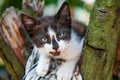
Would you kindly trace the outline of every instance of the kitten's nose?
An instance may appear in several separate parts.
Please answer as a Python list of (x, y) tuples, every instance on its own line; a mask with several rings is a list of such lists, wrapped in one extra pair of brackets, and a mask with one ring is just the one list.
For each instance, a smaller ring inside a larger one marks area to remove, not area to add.
[(60, 46), (54, 46), (53, 49), (57, 51), (59, 47)]
[(57, 42), (54, 37), (53, 35), (52, 41), (53, 49), (57, 51), (59, 47), (58, 43)]

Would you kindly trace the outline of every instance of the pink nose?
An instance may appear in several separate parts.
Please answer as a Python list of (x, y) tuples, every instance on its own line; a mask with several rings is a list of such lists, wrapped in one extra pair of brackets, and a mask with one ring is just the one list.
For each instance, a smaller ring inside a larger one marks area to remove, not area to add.
[(59, 47), (55, 46), (57, 47), (53, 47), (53, 49), (57, 51)]

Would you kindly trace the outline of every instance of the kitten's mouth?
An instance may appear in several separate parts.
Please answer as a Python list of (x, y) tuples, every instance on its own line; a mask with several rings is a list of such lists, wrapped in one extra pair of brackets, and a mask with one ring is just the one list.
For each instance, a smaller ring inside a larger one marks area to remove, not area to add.
[(49, 53), (55, 56), (59, 56), (60, 54), (60, 52), (58, 51), (54, 52), (51, 52)]

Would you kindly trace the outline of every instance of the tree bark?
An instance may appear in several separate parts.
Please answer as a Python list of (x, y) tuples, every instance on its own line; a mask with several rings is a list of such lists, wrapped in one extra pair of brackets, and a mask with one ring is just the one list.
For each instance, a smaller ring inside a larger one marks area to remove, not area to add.
[(0, 42), (0, 57), (1, 57), (3, 61), (5, 66), (6, 66), (7, 69), (10, 73), (12, 77), (12, 79), (17, 80), (21, 80), (22, 77), (24, 73), (23, 70), (24, 72), (24, 68), (22, 64), (21, 66), (21, 64), (15, 55), (14, 53), (13, 55), (13, 52), (9, 46), (8, 48), (8, 46), (1, 37)]
[(21, 13), (21, 12), (25, 12), (34, 17), (41, 16), (43, 11), (42, 12), (44, 4), (44, 0), (23, 0), (23, 6), (22, 4), (23, 9), (21, 11), (17, 12), (14, 8), (15, 7), (11, 7), (7, 9), (6, 10), (3, 14), (1, 19), (0, 20), (0, 35), (1, 33), (0, 38), (0, 56), (2, 59), (6, 67), (12, 76), (13, 80), (21, 80), (23, 76), (24, 72), (24, 68), (26, 64), (26, 61), (31, 52), (31, 41), (30, 41), (28, 36), (24, 29), (24, 28), (19, 17)]
[(83, 77), (84, 80), (112, 80), (113, 70), (114, 63), (117, 51), (117, 47), (118, 42), (120, 39), (120, 0), (96, 0), (93, 10), (93, 13), (92, 11), (90, 21), (87, 33), (84, 47), (83, 52), (83, 57), (81, 69)]
[[(13, 78), (13, 79), (17, 80), (21, 80), (24, 73), (24, 67), (26, 63), (26, 59), (25, 56), (24, 56), (27, 51), (25, 50), (27, 50), (26, 47), (26, 43), (24, 35), (22, 33), (22, 27), (23, 27), (17, 14), (15, 11), (16, 10), (12, 7), (10, 7), (10, 9), (9, 7), (3, 15), (0, 22), (0, 29), (1, 37), (2, 35), (0, 46), (1, 44), (0, 49), (0, 55), (3, 60), (3, 61), (5, 64), (5, 65), (11, 74)], [(7, 45), (5, 43), (6, 41)]]

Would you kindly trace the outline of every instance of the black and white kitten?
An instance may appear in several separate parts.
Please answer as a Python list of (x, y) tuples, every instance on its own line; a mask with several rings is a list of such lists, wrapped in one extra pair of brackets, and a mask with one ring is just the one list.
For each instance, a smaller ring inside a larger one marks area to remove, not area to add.
[(57, 74), (57, 80), (71, 80), (73, 73), (75, 67), (77, 62), (79, 61), (81, 54), (83, 46), (85, 33), (86, 29), (86, 27), (82, 24), (78, 22), (74, 21), (71, 20), (70, 10), (69, 6), (67, 2), (64, 2), (57, 14), (54, 16), (44, 16), (40, 17), (37, 19), (35, 19), (25, 14), (22, 14), (21, 17), (23, 23), (33, 43), (35, 49), (39, 51), (38, 52), (40, 55), (38, 62), (38, 64), (36, 67), (36, 73), (40, 76), (44, 76), (47, 74), (50, 64), (50, 60), (51, 58), (58, 59), (62, 59), (66, 61), (62, 63), (59, 69), (56, 74)]

